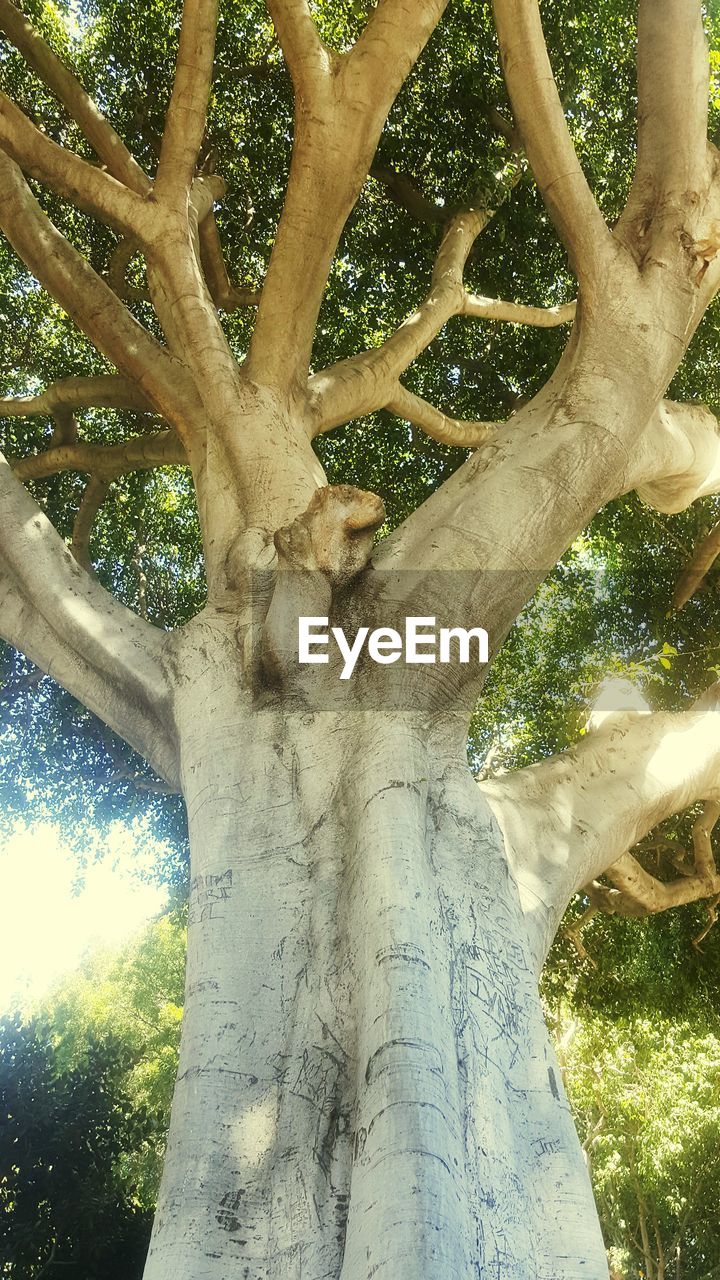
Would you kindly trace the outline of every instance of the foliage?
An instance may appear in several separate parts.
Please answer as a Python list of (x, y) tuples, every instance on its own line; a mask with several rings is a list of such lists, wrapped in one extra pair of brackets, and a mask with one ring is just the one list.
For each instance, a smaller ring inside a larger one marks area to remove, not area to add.
[(148, 1117), (132, 1103), (121, 1084), (127, 1049), (121, 1041), (87, 1039), (81, 1061), (68, 1070), (60, 1066), (48, 1026), (40, 1018), (25, 1023), (17, 1016), (0, 1021), (0, 1257), (4, 1274), (15, 1280), (31, 1280), (61, 1265), (69, 1280), (118, 1280), (140, 1274), (147, 1242), (148, 1216), (127, 1192), (119, 1173), (120, 1159), (144, 1140)]
[(175, 912), (162, 917), (117, 952), (96, 952), (87, 957), (81, 966), (50, 991), (36, 1011), (51, 1036), (56, 1069), (63, 1074), (83, 1069), (87, 1043), (102, 1044), (112, 1054), (113, 1046), (122, 1045), (121, 1070), (122, 1085), (131, 1106), (145, 1118), (142, 1133), (119, 1154), (116, 1173), (138, 1207), (145, 1210), (153, 1208), (160, 1176), (173, 1087), (177, 1068), (177, 1052), (182, 1011), (185, 956), (185, 912)]
[(39, 1274), (50, 1258), (73, 1280), (102, 1280), (116, 1276), (129, 1280), (141, 1274), (157, 1194), (175, 1075), (182, 1006), (185, 950), (184, 912), (170, 912), (116, 952), (95, 951), (76, 971), (60, 981), (26, 1017), (8, 1016), (0, 1025), (0, 1256), (13, 1280), (29, 1280)]
[(663, 1275), (661, 1261), (669, 1274), (700, 1280), (716, 1275), (720, 1249), (720, 1150), (717, 1139), (720, 1122), (720, 1020), (706, 1017), (700, 1021), (657, 1019), (638, 1014), (616, 1020), (596, 1013), (566, 1028), (561, 1040), (567, 1082), (581, 1137), (586, 1148), (606, 1242), (615, 1265), (624, 1277)]

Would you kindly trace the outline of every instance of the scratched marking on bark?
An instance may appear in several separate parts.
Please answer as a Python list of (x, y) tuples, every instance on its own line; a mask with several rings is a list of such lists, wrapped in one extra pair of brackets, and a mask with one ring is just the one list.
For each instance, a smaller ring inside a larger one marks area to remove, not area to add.
[(221, 873), (196, 876), (191, 883), (189, 893), (188, 923), (192, 925), (205, 921), (224, 918), (224, 905), (231, 899), (233, 890), (233, 873), (231, 868)]
[(339, 1141), (351, 1132), (350, 1110), (344, 1098), (347, 1082), (348, 1056), (340, 1043), (323, 1019), (317, 1015), (324, 1038), (331, 1040), (331, 1048), (316, 1043), (304, 1048), (300, 1057), (292, 1053), (279, 1052), (267, 1061), (277, 1084), (289, 1094), (308, 1103), (315, 1114), (311, 1138), (313, 1159), (329, 1180), (334, 1151)]
[[(509, 1074), (521, 1059), (525, 1030), (529, 970), (522, 946), (484, 926), (482, 946), (477, 941), (461, 944), (459, 961), (464, 969), (465, 985), (461, 1001), (465, 1006), (465, 1015), (460, 1026), (469, 1018), (480, 1033), (480, 1042), (476, 1046), (487, 1068), (492, 1062), (490, 1045), (500, 1047), (504, 1065), (494, 1064), (504, 1074), (509, 1085)], [(489, 1035), (488, 1019), (496, 1033)]]
[(324, 1109), (327, 1103), (334, 1095), (336, 1082), (343, 1065), (336, 1056), (319, 1046), (314, 1045), (309, 1049), (304, 1050), (301, 1065), (290, 1089), (291, 1093), (304, 1098), (320, 1110)]
[(534, 1153), (538, 1156), (557, 1154), (562, 1150), (562, 1144), (560, 1139), (552, 1138), (554, 1139), (536, 1139), (532, 1144)]
[(242, 1225), (241, 1221), (237, 1214), (243, 1204), (244, 1188), (234, 1192), (228, 1192), (222, 1198), (216, 1217), (217, 1222), (228, 1232), (236, 1232), (240, 1230)]

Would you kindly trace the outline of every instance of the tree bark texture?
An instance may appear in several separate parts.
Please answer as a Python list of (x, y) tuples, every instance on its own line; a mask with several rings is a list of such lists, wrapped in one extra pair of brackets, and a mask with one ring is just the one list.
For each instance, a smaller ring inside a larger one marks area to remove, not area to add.
[(497, 821), (458, 753), (457, 726), (412, 715), (252, 712), (237, 687), (233, 632), (225, 621), (207, 619), (193, 629), (178, 660), (183, 785), (188, 807), (192, 853), (186, 1009), (167, 1160), (145, 1280), (181, 1275), (207, 1280), (238, 1274), (248, 1279), (388, 1276), (406, 1280), (468, 1276), (547, 1280), (605, 1277), (607, 1269), (587, 1174), (542, 1016), (537, 987), (538, 968)]

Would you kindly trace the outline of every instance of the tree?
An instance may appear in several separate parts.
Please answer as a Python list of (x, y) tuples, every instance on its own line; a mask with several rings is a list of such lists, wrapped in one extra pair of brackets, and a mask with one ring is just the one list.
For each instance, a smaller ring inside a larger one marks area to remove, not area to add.
[(718, 1048), (717, 1028), (638, 1017), (620, 1024), (599, 1015), (582, 1026), (569, 1024), (564, 1040), (570, 1094), (576, 1109), (608, 1244), (624, 1275), (643, 1274), (650, 1280), (676, 1275), (706, 1278), (716, 1271), (718, 1254), (717, 1207), (720, 1195), (716, 1141)]
[(19, 1280), (60, 1272), (80, 1280), (141, 1274), (148, 1222), (119, 1178), (117, 1165), (125, 1150), (139, 1144), (146, 1126), (142, 1113), (133, 1111), (121, 1082), (124, 1049), (120, 1042), (86, 1042), (82, 1060), (68, 1070), (61, 1070), (47, 1025), (12, 1017), (0, 1022), (0, 1256), (4, 1274)]
[(117, 1160), (114, 1175), (120, 1178), (126, 1194), (147, 1215), (155, 1208), (177, 1065), (185, 955), (185, 927), (176, 912), (158, 919), (118, 952), (95, 952), (86, 957), (79, 970), (60, 981), (31, 1013), (48, 1027), (57, 1071), (64, 1075), (84, 1067), (89, 1042), (104, 1048), (109, 1059), (116, 1053), (118, 1079), (132, 1109), (143, 1115), (145, 1122)]
[[(536, 978), (567, 903), (586, 884), (593, 904), (632, 915), (720, 894), (710, 839), (720, 800), (716, 781), (720, 732), (716, 689), (679, 714), (612, 714), (569, 753), (476, 785), (465, 764), (465, 733), (486, 672), (475, 664), (363, 665), (344, 683), (337, 663), (301, 674), (297, 661), (298, 617), (325, 618), (348, 633), (410, 617), (487, 628), (493, 658), (517, 615), (578, 532), (607, 500), (635, 489), (655, 509), (671, 513), (720, 488), (718, 423), (707, 407), (662, 399), (720, 282), (720, 174), (708, 130), (709, 66), (700, 5), (693, 0), (640, 0), (637, 36), (637, 159), (626, 203), (611, 230), (580, 163), (549, 61), (536, 0), (494, 0), (495, 27), (514, 120), (473, 97), (508, 149), (492, 196), (477, 190), (456, 208), (423, 200), (415, 182), (374, 159), (389, 111), (434, 31), (453, 19), (442, 0), (381, 0), (369, 15), (310, 9), (305, 0), (267, 0), (295, 92), (293, 151), (284, 200), (261, 290), (232, 286), (216, 229), (225, 192), (205, 130), (218, 13), (212, 0), (185, 0), (173, 87), (160, 138), (141, 109), (143, 168), (71, 71), (8, 0), (0, 0), (0, 27), (69, 117), (53, 139), (8, 95), (0, 116), (0, 223), (17, 256), (108, 363), (2, 405), (5, 415), (51, 414), (56, 427), (47, 448), (1, 466), (0, 633), (142, 755), (166, 788), (183, 793), (192, 854), (185, 1017), (169, 1141), (146, 1278), (248, 1276), (441, 1277), (471, 1274), (567, 1280), (608, 1275), (586, 1170), (542, 1017)], [(202, 536), (207, 603), (184, 624), (166, 631), (123, 604), (92, 575), (88, 539), (110, 483), (120, 472), (189, 466)], [(364, 294), (340, 240), (370, 172), (391, 196), (444, 230), (427, 297), (394, 333), (324, 367), (321, 309), (330, 275), (348, 313), (364, 309)], [(412, 387), (412, 367), (455, 319), (572, 329), (554, 368), (502, 423), (451, 417)], [(346, 483), (328, 483), (313, 440), (382, 408), (443, 445), (475, 451), (373, 547), (386, 515), (379, 496)], [(527, 162), (577, 281), (577, 300), (542, 306), (492, 299), (465, 288), (476, 241)], [(692, 865), (675, 879), (653, 877), (629, 851), (661, 820), (701, 800)], [(68, 469), (89, 475), (67, 545), (25, 484)], [(161, 418), (161, 429), (104, 443), (79, 439), (74, 414), (93, 407)], [(218, 313), (256, 306), (247, 353), (239, 360)], [(87, 217), (112, 231), (104, 278), (82, 251)], [(221, 46), (230, 59), (243, 22), (231, 4)], [(465, 48), (484, 59), (486, 25), (467, 4), (476, 28)], [(254, 7), (243, 23), (254, 34), (265, 20)], [(115, 70), (95, 96), (112, 99)]]

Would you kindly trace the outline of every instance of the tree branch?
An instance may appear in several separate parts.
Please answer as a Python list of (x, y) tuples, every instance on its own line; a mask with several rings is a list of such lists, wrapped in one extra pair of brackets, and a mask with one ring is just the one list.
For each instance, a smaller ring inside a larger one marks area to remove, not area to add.
[(0, 94), (0, 147), (27, 173), (69, 200), (79, 208), (116, 228), (142, 235), (148, 220), (145, 200), (110, 175), (54, 142), (39, 130), (5, 94)]
[(177, 786), (178, 766), (170, 710), (171, 688), (161, 658), (166, 637), (119, 604), (77, 564), (71, 553), (0, 454), (0, 510), (2, 514), (2, 535), (0, 541), (0, 634), (61, 683), (137, 749), (143, 753), (157, 772)]
[(93, 525), (106, 497), (112, 481), (110, 477), (93, 475), (86, 485), (74, 523), (71, 544), (71, 550), (77, 562), (89, 573), (94, 572), (89, 551), (89, 543)]
[(449, 220), (455, 211), (443, 205), (437, 204), (422, 193), (412, 177), (407, 174), (397, 172), (387, 166), (372, 165), (369, 176), (384, 186), (394, 202), (406, 210), (415, 220), (434, 225), (442, 225)]
[(720, 877), (711, 848), (711, 835), (720, 815), (720, 805), (712, 802), (703, 805), (702, 813), (693, 825), (694, 874), (682, 876), (669, 882), (661, 881), (643, 868), (635, 855), (628, 851), (603, 872), (618, 892), (612, 896), (612, 913), (628, 916), (642, 916), (662, 912), (677, 906), (711, 897), (720, 893)]
[(700, 0), (640, 0), (638, 14), (637, 70), (638, 74), (638, 153), (636, 173), (639, 185), (685, 200), (690, 192), (699, 193), (706, 184), (708, 163), (707, 134), (709, 71), (707, 45), (703, 29)]
[(468, 449), (476, 449), (488, 439), (496, 429), (496, 424), (478, 421), (464, 421), (449, 417), (420, 397), (402, 386), (398, 383), (394, 394), (385, 407), (389, 411), (406, 420), (423, 431), (427, 435), (444, 445)]
[[(0, 0), (0, 27), (23, 55), (31, 66), (64, 106), (112, 176), (136, 193), (146, 196), (152, 188), (151, 182), (120, 138), (79, 83), (9, 0)], [(209, 213), (200, 223), (201, 248), (209, 286), (217, 305), (228, 311), (240, 305), (256, 305), (257, 295), (251, 290), (233, 289), (224, 271), (213, 215)], [(124, 275), (120, 281), (121, 287), (117, 289), (118, 277), (116, 273), (110, 280), (120, 297), (135, 298), (137, 292), (124, 286)]]
[(297, 93), (305, 94), (317, 84), (318, 79), (327, 74), (335, 56), (321, 40), (306, 0), (267, 0), (267, 6)]
[(579, 283), (600, 278), (608, 259), (612, 238), (581, 168), (568, 128), (547, 52), (537, 0), (494, 0), (494, 10), (502, 64), (514, 114), (529, 162), (548, 210), (567, 249)]
[(132, 190), (143, 195), (149, 191), (151, 183), (120, 138), (76, 79), (33, 28), (24, 16), (10, 0), (0, 0), (0, 31), (4, 32), (35, 72), (59, 100), (76, 123), (110, 174)]
[(667, 886), (659, 886), (626, 852), (663, 820), (699, 801), (720, 803), (720, 719), (719, 686), (715, 685), (684, 714), (617, 712), (573, 749), (539, 764), (479, 784), (501, 825), (536, 943), (536, 955), (541, 962), (567, 904), (576, 891), (605, 872), (622, 885), (622, 892), (653, 904), (653, 911), (719, 893), (720, 878), (715, 870), (705, 824), (716, 808), (706, 811), (704, 822), (695, 826), (695, 873)]
[(451, 317), (456, 315), (548, 328), (571, 322), (575, 314), (576, 302), (548, 308), (537, 307), (486, 298), (466, 292), (463, 285), (463, 271), (474, 241), (493, 215), (493, 211), (466, 210), (454, 215), (444, 236), (433, 272), (431, 289), (426, 299), (395, 333), (378, 347), (341, 361), (312, 376), (309, 381), (317, 434), (330, 430), (344, 422), (389, 405), (389, 399), (397, 397), (397, 379), (434, 339)]
[[(712, 183), (713, 160), (707, 137), (709, 86), (708, 56), (699, 0), (640, 0), (638, 15), (637, 71), (638, 79), (638, 145), (636, 166), (630, 193), (614, 234), (627, 242), (637, 261), (643, 263), (649, 258), (662, 261), (668, 255), (681, 256), (683, 270), (687, 266), (683, 256), (688, 251), (700, 259), (695, 285), (700, 283), (717, 253), (711, 209), (707, 208), (706, 195)], [(704, 306), (717, 288), (717, 270), (713, 267), (703, 286)]]
[(380, 0), (361, 38), (349, 52), (341, 56), (330, 52), (319, 39), (306, 0), (268, 0), (295, 86), (295, 123), (292, 161), (284, 207), (267, 272), (247, 364), (248, 375), (286, 390), (304, 388), (321, 301), (342, 229), (367, 177), (387, 115), (399, 88), (444, 10), (446, 0)]
[(714, 414), (704, 405), (664, 400), (659, 404), (646, 430), (639, 439), (628, 469), (625, 491), (635, 487), (642, 501), (666, 514), (675, 514), (685, 509), (697, 499), (720, 491), (720, 425)]
[(151, 403), (132, 380), (114, 375), (99, 375), (86, 377), (69, 377), (55, 381), (37, 395), (0, 398), (0, 417), (43, 416), (55, 416), (59, 413), (88, 408), (107, 408), (145, 413), (154, 411)]
[(461, 312), (464, 306), (463, 270), (475, 239), (491, 218), (491, 211), (469, 210), (456, 215), (444, 235), (432, 275), (432, 287), (426, 299), (395, 333), (377, 348), (346, 359), (312, 376), (309, 384), (318, 431), (324, 431), (385, 405), (395, 390), (398, 378), (437, 335), (450, 317)]
[(673, 608), (680, 610), (696, 594), (720, 553), (720, 522), (718, 522), (698, 544), (689, 562), (677, 582), (673, 596)]
[(242, 306), (258, 306), (261, 295), (261, 291), (248, 288), (239, 288), (232, 284), (228, 274), (214, 214), (211, 210), (199, 226), (199, 242), (202, 268), (210, 294), (217, 309), (229, 314)]
[(11, 461), (13, 472), (23, 482), (49, 476), (67, 470), (84, 472), (110, 479), (130, 471), (154, 469), (159, 466), (178, 465), (189, 465), (187, 455), (175, 431), (162, 431), (157, 433), (134, 437), (114, 445), (101, 445), (79, 442), (53, 447), (38, 454)]
[(153, 412), (152, 405), (131, 380), (112, 375), (101, 375), (94, 377), (71, 377), (56, 381), (38, 395), (0, 398), (0, 417), (39, 416), (51, 416), (54, 424), (50, 448), (77, 443), (78, 430), (74, 410), (84, 408), (103, 408), (128, 409), (137, 412)]
[[(579, 398), (572, 374), (568, 385), (565, 365), (572, 369), (572, 343), (555, 373), (537, 397), (519, 409), (505, 424), (499, 424), (490, 443), (473, 454), (415, 511), (374, 549), (373, 567), (394, 572), (409, 567), (430, 584), (440, 571), (463, 569), (469, 572), (452, 576), (460, 596), (452, 601), (457, 616), (472, 616), (474, 575), (482, 575), (484, 616), (493, 620), (493, 646), (497, 648), (520, 610), (572, 540), (605, 502), (635, 487), (642, 499), (666, 512), (678, 512), (703, 495), (720, 491), (720, 436), (716, 419), (705, 407), (662, 402), (648, 421), (643, 380), (621, 387), (590, 370)], [(480, 694), (468, 670), (467, 699), (472, 700)], [(636, 422), (646, 423), (638, 432)]]
[(200, 408), (196, 388), (185, 367), (171, 356), (130, 314), (111, 289), (58, 231), (33, 197), (16, 164), (0, 152), (0, 226), (16, 251), (34, 275), (96, 346), (125, 376), (135, 382), (160, 415), (187, 437), (188, 422), (197, 416)]
[(572, 322), (575, 318), (576, 308), (576, 301), (546, 308), (492, 299), (473, 294), (466, 294), (461, 312), (458, 314), (489, 320), (541, 328), (551, 328)]
[(174, 83), (163, 135), (154, 192), (158, 200), (168, 202), (186, 200), (194, 179), (197, 160), (204, 136), (208, 102), (211, 90), (217, 15), (217, 0), (185, 0)]
[(363, 85), (363, 92), (372, 87), (381, 92), (389, 107), (436, 27), (449, 0), (379, 0), (360, 38), (347, 57), (354, 74)]
[(124, 301), (151, 301), (148, 288), (130, 286), (126, 279), (126, 273), (131, 260), (138, 248), (137, 242), (131, 236), (123, 236), (118, 242), (111, 253), (106, 272), (106, 279), (117, 296)]

